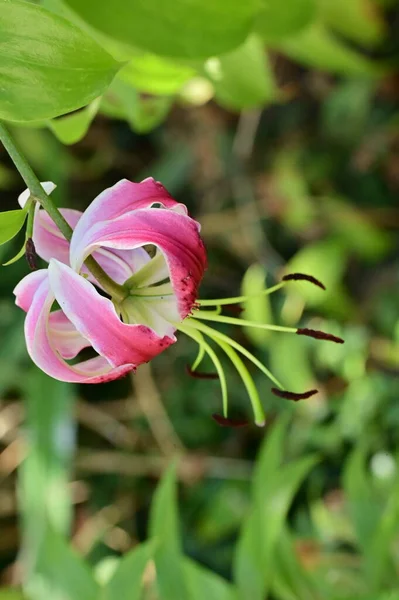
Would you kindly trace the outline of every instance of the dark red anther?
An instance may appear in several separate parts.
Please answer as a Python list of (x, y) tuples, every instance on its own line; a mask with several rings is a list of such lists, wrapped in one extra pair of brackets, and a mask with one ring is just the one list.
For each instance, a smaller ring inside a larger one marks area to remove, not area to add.
[(220, 426), (225, 427), (229, 427), (236, 428), (243, 427), (248, 425), (249, 421), (245, 420), (240, 420), (223, 417), (224, 416), (214, 413), (216, 414), (212, 414), (212, 417)]
[(307, 399), (319, 392), (317, 389), (310, 390), (303, 393), (296, 393), (284, 390), (281, 390), (277, 388), (271, 388), (272, 393), (278, 397), (294, 401), (297, 401)]
[(306, 328), (298, 328), (296, 332), (298, 335), (302, 335), (310, 337), (321, 340), (330, 341), (341, 344), (345, 341), (341, 338), (332, 334), (324, 332), (319, 330), (315, 330)]
[(244, 308), (239, 305), (233, 304), (228, 304), (224, 306), (224, 308), (234, 314), (239, 315), (244, 311)]
[(34, 243), (32, 238), (28, 238), (26, 242), (25, 249), (25, 256), (29, 266), (31, 270), (36, 270), (37, 268), (37, 254), (36, 252)]
[(218, 379), (218, 376), (219, 377), (217, 373), (207, 373), (195, 371), (192, 370), (189, 365), (186, 365), (186, 371), (191, 377), (199, 379)]
[(284, 281), (288, 281), (292, 280), (297, 281), (307, 281), (319, 287), (324, 290), (326, 290), (326, 288), (323, 283), (311, 275), (299, 273), (292, 273), (284, 276), (283, 276), (282, 280)]

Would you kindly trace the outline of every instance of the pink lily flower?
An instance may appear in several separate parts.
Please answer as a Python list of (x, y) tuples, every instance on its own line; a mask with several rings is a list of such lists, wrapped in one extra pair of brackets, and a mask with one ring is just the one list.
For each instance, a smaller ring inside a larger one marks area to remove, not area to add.
[[(62, 214), (74, 230), (70, 245), (44, 210), (37, 210), (33, 230), (33, 241), (38, 255), (50, 263), (48, 268), (35, 271), (24, 278), (15, 288), (16, 304), (26, 312), (25, 334), (28, 351), (33, 361), (48, 375), (65, 382), (98, 383), (115, 379), (149, 361), (176, 341), (174, 325), (189, 316), (197, 298), (198, 288), (206, 267), (206, 253), (199, 233), (200, 225), (188, 216), (186, 207), (176, 202), (161, 184), (150, 178), (138, 184), (123, 180), (102, 192), (83, 213), (70, 209), (61, 209)], [(126, 290), (124, 299), (108, 298), (98, 292), (101, 286), (87, 270), (83, 263), (89, 255), (93, 256), (109, 276)], [(94, 358), (72, 363), (81, 349), (92, 347), (99, 354)], [(30, 192), (24, 192), (19, 199), (21, 206), (27, 201)], [(55, 186), (50, 181), (42, 184), (49, 194)], [(61, 309), (51, 311), (55, 300)]]

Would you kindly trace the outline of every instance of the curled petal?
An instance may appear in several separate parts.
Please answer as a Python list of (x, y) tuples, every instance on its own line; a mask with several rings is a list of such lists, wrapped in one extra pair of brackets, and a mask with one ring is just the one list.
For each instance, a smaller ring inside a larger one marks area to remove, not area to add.
[[(28, 201), (30, 195), (30, 191), (31, 190), (27, 189), (25, 191), (20, 194), (18, 198), (18, 202), (22, 209), (23, 208), (24, 208), (27, 201)], [(41, 182), (42, 187), (48, 195), (58, 186), (52, 182)]]
[(178, 298), (179, 312), (182, 319), (189, 314), (197, 297), (198, 288), (206, 267), (206, 255), (204, 246), (199, 234), (199, 224), (189, 217), (172, 211), (159, 209), (139, 209), (111, 221), (99, 222), (86, 231), (76, 229), (71, 241), (70, 258), (72, 268), (78, 272), (87, 256), (99, 247), (103, 247), (122, 250), (135, 248), (148, 244), (152, 244), (158, 247), (164, 254), (169, 270), (170, 277), (174, 292)]
[(64, 359), (71, 359), (77, 356), (78, 353), (85, 348), (90, 347), (90, 342), (80, 334), (62, 311), (58, 310), (50, 313), (49, 318), (49, 331), (52, 345), (56, 352), (58, 352)]
[[(53, 258), (65, 264), (69, 264), (69, 243), (49, 215), (43, 210), (39, 210), (36, 214), (34, 222), (33, 239), (36, 251), (39, 256), (48, 262)], [(139, 269), (151, 259), (148, 254), (142, 247), (134, 250), (128, 250), (119, 252), (105, 249), (95, 253), (94, 257), (100, 265), (112, 279), (121, 284), (134, 274)], [(73, 230), (81, 218), (82, 214), (80, 211), (69, 209), (61, 209), (59, 210)], [(85, 267), (82, 271), (86, 274), (89, 274)], [(93, 277), (89, 275), (89, 280), (94, 281)]]
[(131, 211), (143, 208), (147, 208), (156, 203), (160, 203), (163, 207), (172, 209), (187, 215), (187, 210), (185, 206), (176, 202), (170, 195), (168, 191), (158, 182), (152, 178), (148, 178), (139, 183), (134, 183), (124, 179), (113, 186), (105, 190), (98, 196), (93, 201), (86, 210), (82, 218), (76, 231), (76, 238), (82, 237), (87, 230), (97, 223), (101, 221), (113, 220)]
[(54, 296), (49, 285), (49, 279), (46, 277), (37, 289), (34, 295), (25, 320), (25, 335), (28, 352), (36, 365), (49, 375), (61, 381), (83, 383), (98, 383), (115, 379), (125, 374), (135, 367), (131, 364), (125, 364), (115, 368), (102, 356), (82, 362), (72, 366), (65, 362), (57, 352), (52, 343), (51, 334), (48, 324), (51, 307), (54, 301)]
[(28, 311), (32, 303), (34, 295), (40, 286), (47, 278), (47, 269), (41, 269), (27, 275), (18, 283), (13, 292), (16, 297), (16, 305), (26, 312)]
[(51, 260), (48, 270), (51, 288), (58, 303), (62, 310), (81, 335), (89, 340), (92, 347), (101, 355), (105, 357), (114, 368), (127, 364), (138, 365), (148, 361), (161, 352), (177, 340), (173, 334), (174, 328), (170, 326), (169, 335), (159, 336), (151, 329), (145, 325), (126, 324), (121, 322), (111, 301), (99, 294), (91, 283), (68, 267), (57, 261)]

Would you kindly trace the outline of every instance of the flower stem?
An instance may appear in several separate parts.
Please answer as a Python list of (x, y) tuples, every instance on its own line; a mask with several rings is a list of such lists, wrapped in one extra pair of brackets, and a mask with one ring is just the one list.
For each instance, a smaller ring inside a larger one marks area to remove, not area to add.
[[(73, 230), (43, 188), (38, 178), (11, 136), (4, 124), (0, 121), (0, 139), (11, 158), (34, 199), (38, 201), (54, 222), (66, 239), (70, 241), (72, 236)], [(124, 287), (119, 285), (111, 279), (94, 258), (90, 256), (85, 261), (86, 266), (96, 279), (106, 291), (116, 299), (120, 301), (126, 297), (127, 293)]]

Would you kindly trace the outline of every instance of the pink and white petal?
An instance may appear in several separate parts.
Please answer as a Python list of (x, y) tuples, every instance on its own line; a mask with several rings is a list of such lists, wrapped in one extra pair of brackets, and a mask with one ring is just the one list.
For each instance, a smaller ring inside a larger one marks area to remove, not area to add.
[(41, 269), (30, 273), (21, 280), (14, 289), (13, 292), (16, 297), (15, 304), (27, 313), (32, 303), (35, 294), (40, 286), (47, 277), (47, 269)]
[[(66, 264), (69, 264), (69, 243), (63, 235), (49, 215), (45, 211), (41, 209), (36, 214), (34, 222), (33, 235), (33, 239), (36, 251), (39, 256), (48, 262), (52, 257)], [(59, 210), (73, 230), (74, 229), (82, 214), (80, 211), (69, 209), (61, 209)]]
[[(30, 191), (31, 190), (27, 189), (25, 191), (20, 194), (18, 198), (18, 202), (22, 209), (23, 208), (24, 208), (27, 201), (28, 201), (30, 195)], [(48, 195), (58, 186), (52, 182), (41, 182), (42, 187)]]
[(117, 314), (112, 302), (99, 294), (91, 283), (60, 262), (52, 260), (48, 268), (50, 284), (58, 303), (62, 310), (80, 333), (89, 340), (94, 349), (101, 355), (105, 357), (114, 368), (128, 363), (137, 366), (150, 360), (176, 341), (172, 324), (168, 334), (161, 337), (150, 328), (144, 325), (122, 323)]
[[(151, 260), (149, 254), (142, 248), (138, 248), (130, 250), (122, 250), (120, 251), (100, 248), (92, 255), (111, 278), (118, 284), (122, 284)], [(82, 272), (87, 273), (87, 269), (83, 267)], [(93, 277), (89, 275), (89, 280), (95, 281)]]
[[(161, 183), (157, 182), (152, 178), (148, 178), (139, 183), (136, 183), (123, 179), (113, 186), (105, 190), (95, 198), (86, 210), (76, 230), (74, 237), (79, 240), (89, 228), (101, 221), (111, 220), (120, 217), (128, 212), (143, 208), (147, 208), (156, 203), (160, 204), (165, 208), (174, 210), (183, 214), (187, 214), (187, 208), (182, 204), (175, 201)], [(72, 246), (74, 242), (72, 239)]]
[(85, 348), (90, 347), (90, 342), (80, 334), (62, 311), (58, 310), (50, 313), (49, 318), (49, 333), (51, 340), (51, 344), (55, 351), (59, 353), (64, 359), (71, 359), (77, 356), (79, 352)]
[(104, 247), (116, 249), (129, 249), (149, 244), (157, 246), (164, 253), (169, 269), (171, 282), (179, 303), (179, 311), (181, 318), (185, 318), (190, 312), (198, 294), (198, 288), (203, 276), (207, 263), (204, 245), (199, 235), (199, 224), (188, 216), (165, 210), (151, 209), (140, 209), (110, 221), (101, 222), (86, 231), (80, 238), (72, 239), (70, 257), (72, 267), (78, 272), (85, 258), (99, 247)]
[(89, 361), (85, 361), (73, 366), (66, 363), (53, 347), (48, 325), (50, 311), (54, 300), (54, 296), (49, 286), (49, 281), (47, 277), (42, 282), (35, 294), (25, 320), (25, 335), (28, 352), (35, 364), (47, 374), (61, 381), (81, 383), (98, 383), (111, 380), (120, 377), (133, 369), (135, 365), (129, 364), (121, 365), (115, 369), (102, 357), (98, 357)]

